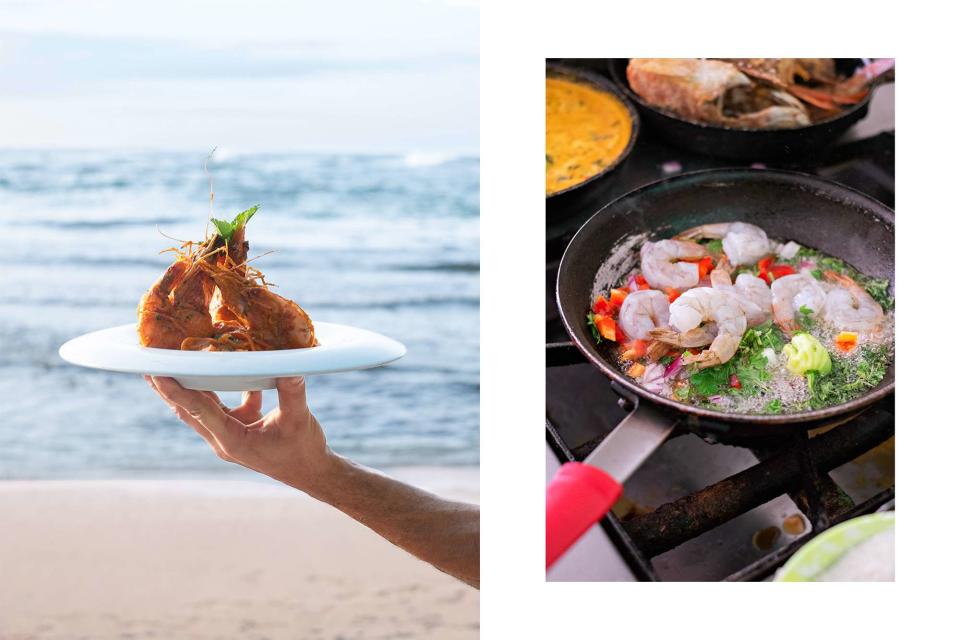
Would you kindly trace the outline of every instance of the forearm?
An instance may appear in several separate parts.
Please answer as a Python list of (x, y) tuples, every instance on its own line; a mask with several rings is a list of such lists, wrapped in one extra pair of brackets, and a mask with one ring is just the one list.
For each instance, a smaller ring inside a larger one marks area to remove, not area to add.
[(479, 587), (479, 554), (480, 516), (478, 506), (444, 499), (357, 464), (336, 454), (330, 454), (329, 462), (300, 488), (315, 498), (331, 505), (363, 524), (394, 544), (443, 571), (475, 587)]

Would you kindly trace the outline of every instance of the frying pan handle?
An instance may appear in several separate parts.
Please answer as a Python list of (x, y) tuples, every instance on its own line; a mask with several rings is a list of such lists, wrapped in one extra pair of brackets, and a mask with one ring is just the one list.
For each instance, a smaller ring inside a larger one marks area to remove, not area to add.
[(577, 462), (568, 462), (561, 466), (547, 488), (546, 505), (546, 563), (547, 569), (612, 507), (622, 492), (622, 485), (600, 468)]
[(607, 513), (622, 493), (622, 483), (666, 440), (679, 420), (676, 415), (651, 405), (640, 407), (636, 397), (625, 390), (618, 389), (624, 400), (624, 406), (631, 411), (591, 453), (583, 463), (565, 463), (551, 481), (547, 489), (546, 514), (546, 565), (548, 569), (562, 555), (591, 527)]

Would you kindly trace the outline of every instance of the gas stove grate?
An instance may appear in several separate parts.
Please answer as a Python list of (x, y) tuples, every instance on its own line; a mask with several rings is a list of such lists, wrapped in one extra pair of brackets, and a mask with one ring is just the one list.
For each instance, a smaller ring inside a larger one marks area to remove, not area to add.
[[(649, 512), (618, 517), (608, 513), (602, 525), (638, 580), (660, 581), (651, 559), (703, 534), (781, 495), (788, 494), (813, 526), (808, 533), (727, 576), (725, 580), (747, 581), (766, 579), (806, 541), (827, 528), (850, 518), (874, 511), (881, 505), (893, 499), (893, 487), (884, 489), (857, 504), (826, 473), (877, 447), (894, 435), (894, 401), (891, 397), (821, 434), (810, 436), (804, 430), (778, 441), (767, 440), (749, 447), (759, 461), (755, 465), (678, 499), (661, 505)], [(568, 444), (548, 416), (546, 424), (548, 442), (562, 461), (582, 461), (606, 435), (606, 430), (586, 442), (575, 445)], [(547, 346), (547, 367), (570, 366), (584, 361), (570, 342)], [(690, 432), (680, 428), (673, 438)], [(715, 442), (713, 446), (732, 446)]]

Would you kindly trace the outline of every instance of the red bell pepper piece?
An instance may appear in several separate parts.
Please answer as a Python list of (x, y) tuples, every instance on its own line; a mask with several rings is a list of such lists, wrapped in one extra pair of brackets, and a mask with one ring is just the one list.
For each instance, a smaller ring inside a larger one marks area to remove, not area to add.
[(604, 315), (609, 315), (613, 309), (610, 304), (608, 300), (603, 296), (599, 296), (596, 300), (593, 305), (592, 310), (595, 314)]
[(649, 342), (644, 340), (637, 339), (626, 343), (622, 352), (622, 357), (628, 360), (635, 360), (643, 357), (646, 353), (649, 346)]
[(797, 272), (792, 266), (783, 264), (776, 264), (771, 267), (769, 271), (775, 279), (783, 277), (787, 275), (796, 274)]
[(629, 341), (629, 339), (619, 326), (619, 324), (615, 323), (615, 338), (618, 343), (622, 345)]
[(729, 385), (733, 388), (740, 389), (742, 386), (736, 374), (731, 374), (729, 378)]
[(634, 278), (639, 290), (649, 290), (650, 286), (644, 277), (640, 274), (635, 274)]
[(662, 291), (667, 295), (668, 299), (671, 303), (675, 300), (680, 296), (680, 292), (674, 288), (668, 287)]
[(607, 340), (613, 341), (617, 341), (617, 330), (618, 328), (613, 318), (608, 315), (599, 314), (595, 313), (593, 317), (593, 322), (602, 337)]
[(699, 274), (699, 278), (702, 279), (712, 271), (714, 267), (713, 260), (710, 256), (706, 256), (700, 260), (698, 264)]
[(609, 302), (610, 306), (618, 310), (629, 293), (628, 289), (622, 288), (618, 289), (612, 289), (610, 292)]

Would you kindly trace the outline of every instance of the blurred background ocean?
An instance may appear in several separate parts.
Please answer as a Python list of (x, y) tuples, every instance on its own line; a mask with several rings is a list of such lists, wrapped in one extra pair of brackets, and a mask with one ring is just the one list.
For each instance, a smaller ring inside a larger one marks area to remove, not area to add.
[[(308, 379), (310, 404), (337, 451), (376, 466), (475, 465), (479, 463), (479, 134), (478, 23), (475, 3), (362, 0), (340, 7), (336, 24), (306, 0), (279, 0), (271, 11), (215, 0), (174, 0), (162, 6), (99, 0), (97, 9), (112, 16), (102, 21), (79, 4), (58, 0), (0, 2), (0, 81), (2, 85), (0, 153), (0, 478), (162, 477), (248, 472), (219, 461), (192, 431), (179, 423), (139, 377), (73, 368), (57, 357), (59, 344), (85, 332), (134, 321), (138, 299), (171, 261), (161, 250), (177, 243), (165, 237), (200, 239), (208, 214), (208, 184), (202, 165), (210, 148), (221, 145), (210, 165), (215, 182), (217, 216), (226, 218), (258, 202), (262, 208), (249, 225), (251, 255), (274, 251), (256, 262), (283, 295), (294, 299), (316, 319), (358, 325), (396, 338), (409, 347), (405, 359), (382, 369)], [(291, 21), (288, 16), (313, 12), (313, 20)], [(274, 406), (275, 394), (267, 392), (264, 409)]]
[[(407, 357), (383, 369), (309, 378), (309, 401), (335, 449), (372, 466), (477, 464), (479, 407), (479, 161), (474, 158), (424, 159), (399, 156), (249, 154), (213, 162), (218, 217), (228, 217), (258, 202), (262, 207), (247, 229), (252, 255), (273, 251), (255, 262), (278, 287), (275, 291), (298, 302), (315, 319), (355, 325), (387, 334), (408, 345)], [(57, 356), (58, 345), (85, 332), (135, 321), (137, 300), (172, 260), (160, 250), (176, 244), (159, 232), (181, 239), (201, 239), (207, 215), (208, 185), (197, 153), (0, 152), (0, 221), (4, 237), (0, 259), (0, 393), (4, 413), (0, 425), (0, 478), (77, 477), (124, 474), (187, 473), (226, 468), (191, 430), (181, 425), (139, 377), (76, 368)], [(264, 393), (271, 407), (276, 394)], [(224, 394), (230, 403), (240, 394)]]

